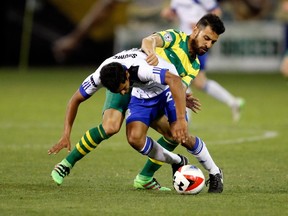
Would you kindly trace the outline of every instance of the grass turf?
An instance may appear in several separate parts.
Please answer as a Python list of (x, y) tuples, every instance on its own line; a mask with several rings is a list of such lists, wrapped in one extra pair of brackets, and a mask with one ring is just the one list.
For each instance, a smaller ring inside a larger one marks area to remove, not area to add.
[[(0, 174), (0, 215), (140, 215), (247, 215), (288, 215), (287, 161), (288, 95), (288, 85), (279, 74), (207, 74), (210, 78), (216, 80), (236, 95), (245, 97), (246, 103), (241, 120), (238, 125), (232, 124), (230, 109), (201, 92), (195, 90), (194, 94), (202, 101), (202, 111), (193, 116), (193, 124), (189, 130), (203, 139), (215, 161), (224, 170), (224, 192), (220, 194), (208, 194), (206, 187), (198, 196), (188, 196), (178, 195), (175, 191), (167, 192), (134, 190), (132, 184), (135, 176), (146, 161), (146, 157), (140, 155), (127, 144), (125, 136), (125, 127), (116, 135), (107, 141), (102, 142), (97, 149), (82, 159), (73, 169), (62, 185), (58, 186), (51, 181), (50, 173), (54, 166), (68, 154), (65, 149), (56, 155), (47, 156), (47, 150), (59, 139), (62, 132), (64, 116), (67, 102), (84, 78), (94, 70), (89, 68), (75, 69), (33, 69), (24, 74), (16, 70), (1, 68), (0, 73), (1, 104), (0, 109), (0, 149), (1, 153)], [(98, 125), (101, 120), (101, 112), (106, 91), (102, 90), (80, 107), (71, 138), (73, 146), (87, 129)], [(171, 166), (165, 165), (154, 175), (162, 185), (172, 187)], [(208, 174), (184, 148), (178, 147), (175, 152), (189, 155), (190, 162), (201, 168), (207, 178)], [(157, 139), (157, 134), (151, 130), (149, 135)]]

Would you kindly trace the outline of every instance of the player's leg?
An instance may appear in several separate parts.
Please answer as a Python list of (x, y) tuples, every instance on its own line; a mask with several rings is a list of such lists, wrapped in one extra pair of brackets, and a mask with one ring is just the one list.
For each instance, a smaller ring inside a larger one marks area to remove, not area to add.
[(239, 121), (240, 117), (240, 113), (241, 109), (244, 105), (245, 101), (241, 98), (236, 97), (232, 94), (226, 89), (217, 82), (213, 80), (208, 79), (206, 75), (205, 69), (207, 57), (207, 54), (204, 55), (199, 57), (200, 63), (200, 71), (199, 73), (193, 82), (193, 86), (194, 86), (198, 89), (203, 91), (214, 98), (223, 103), (224, 103), (230, 107), (232, 112), (233, 121), (235, 122)]
[[(127, 138), (130, 145), (136, 150), (142, 154), (147, 156), (155, 161), (159, 161), (163, 163), (167, 163), (173, 166), (176, 171), (179, 167), (188, 163), (188, 160), (184, 156), (175, 154), (169, 151), (164, 148), (158, 143), (150, 137), (147, 136), (148, 127), (143, 123), (138, 121), (134, 121), (127, 124)], [(160, 185), (155, 178), (151, 177), (144, 180), (142, 180), (141, 186), (137, 187), (137, 189), (150, 189), (159, 190), (170, 191), (170, 189), (162, 187)]]
[[(188, 142), (182, 144), (188, 151), (190, 153), (194, 156), (207, 171), (209, 171), (209, 178), (210, 176), (209, 183), (209, 190), (207, 191), (214, 193), (218, 193), (223, 191), (223, 177), (222, 172), (213, 160), (205, 144), (200, 138), (190, 135)], [(166, 104), (165, 109), (166, 115), (172, 127), (177, 118), (174, 103), (174, 101), (170, 101)], [(170, 129), (169, 125), (167, 126), (168, 121), (166, 119), (166, 125), (163, 120), (157, 129), (158, 132), (165, 133), (167, 137), (171, 136), (171, 132), (169, 133)], [(151, 164), (146, 163), (147, 167), (146, 166), (146, 171), (149, 175), (153, 174), (161, 167), (159, 163), (157, 167), (157, 161)]]
[(188, 142), (180, 144), (183, 146), (187, 149), (187, 151), (193, 155), (199, 162), (209, 173), (209, 175), (210, 179), (208, 180), (209, 184), (209, 188), (208, 192), (213, 193), (221, 193), (223, 190), (223, 174), (221, 169), (217, 166), (212, 158), (204, 141), (197, 137), (190, 135), (189, 138)]
[[(190, 134), (189, 136), (189, 140), (185, 143), (181, 143), (181, 145), (185, 147), (189, 153), (191, 153), (208, 172), (209, 170), (209, 175), (210, 179), (209, 180), (210, 184), (208, 192), (215, 193), (221, 193), (223, 190), (223, 177), (221, 169), (216, 165), (211, 156), (207, 148), (205, 143), (198, 137), (195, 137)], [(176, 116), (175, 106), (173, 106), (172, 102), (166, 104), (166, 114), (170, 123), (172, 129), (172, 127), (173, 127), (177, 117)]]
[(87, 131), (86, 132), (81, 138), (72, 151), (66, 158), (66, 159), (71, 165), (73, 167), (77, 161), (78, 161), (97, 147), (102, 141), (107, 139), (113, 135), (119, 132), (120, 129), (123, 122), (124, 118), (123, 114), (118, 110), (110, 108), (104, 111), (103, 116), (102, 123), (98, 125), (98, 126)]
[[(173, 151), (178, 145), (178, 142), (173, 141), (173, 140), (170, 129), (170, 125), (169, 125), (167, 117), (164, 115), (159, 118), (155, 120), (151, 123), (151, 127), (158, 132), (163, 135), (163, 136), (158, 139), (157, 141), (161, 146), (169, 151)], [(140, 172), (137, 175), (134, 180), (134, 187), (138, 189), (143, 189), (143, 184), (148, 180), (152, 178), (157, 170), (160, 169), (163, 164), (164, 163), (151, 158), (148, 158), (144, 166)], [(167, 189), (168, 190), (169, 189), (165, 187), (165, 189)]]
[[(210, 181), (210, 186), (208, 191), (211, 192), (216, 192), (218, 193), (223, 191), (223, 177), (221, 171), (214, 162), (205, 144), (200, 138), (191, 136), (190, 134), (188, 142), (180, 144), (186, 148), (190, 154), (191, 153), (200, 163), (205, 169), (209, 171)], [(167, 116), (170, 123), (170, 127), (172, 128), (177, 118), (174, 104), (173, 104), (171, 100), (170, 102), (166, 103), (165, 111)]]
[(62, 184), (64, 177), (67, 176), (74, 165), (85, 156), (97, 147), (102, 141), (107, 139), (119, 131), (123, 122), (125, 113), (130, 99), (130, 94), (123, 95), (119, 94), (114, 94), (107, 90), (106, 95), (106, 99), (103, 110), (103, 116), (102, 123), (98, 125), (98, 126), (87, 131), (85, 133), (66, 158), (56, 165), (51, 174), (54, 181), (58, 184)]
[[(159, 110), (157, 106), (150, 105), (146, 106), (142, 104), (133, 103), (132, 99), (129, 107), (129, 111), (130, 115), (126, 118), (127, 127), (127, 139), (131, 146), (144, 155), (146, 155), (151, 158), (153, 162), (158, 161), (155, 163), (162, 164), (163, 162), (173, 164), (171, 163), (178, 164), (173, 166), (179, 167), (179, 156), (169, 152), (160, 145), (154, 140), (147, 136), (148, 125), (150, 125), (152, 120), (156, 117)], [(144, 180), (139, 178), (137, 183), (134, 179), (134, 186), (138, 189), (151, 189), (150, 186), (153, 185), (154, 189), (166, 190), (170, 190), (170, 189), (162, 187), (157, 183), (157, 186), (153, 177), (145, 176)], [(187, 159), (181, 156), (181, 163), (187, 163)], [(156, 170), (160, 167), (156, 166)], [(151, 182), (154, 182), (152, 185)], [(149, 185), (149, 187), (146, 186)]]

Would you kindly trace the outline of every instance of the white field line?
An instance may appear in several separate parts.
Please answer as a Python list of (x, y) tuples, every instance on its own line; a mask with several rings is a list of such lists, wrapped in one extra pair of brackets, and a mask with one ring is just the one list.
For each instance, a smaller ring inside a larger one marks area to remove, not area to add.
[(238, 138), (225, 140), (217, 141), (207, 141), (207, 143), (212, 144), (240, 144), (248, 142), (258, 141), (267, 139), (271, 139), (278, 136), (278, 132), (274, 131), (264, 131), (263, 134), (255, 136), (249, 136)]

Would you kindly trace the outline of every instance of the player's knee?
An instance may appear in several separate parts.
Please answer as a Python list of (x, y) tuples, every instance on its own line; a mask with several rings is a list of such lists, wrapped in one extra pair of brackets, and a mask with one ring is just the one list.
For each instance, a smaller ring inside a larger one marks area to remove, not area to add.
[(146, 136), (145, 136), (138, 131), (132, 130), (133, 131), (128, 131), (127, 134), (127, 139), (129, 143), (132, 147), (138, 151), (141, 151), (144, 146), (145, 142), (145, 140)]
[(106, 134), (110, 136), (111, 136), (119, 132), (121, 127), (121, 124), (114, 123), (110, 123), (106, 124), (103, 123), (103, 127), (104, 129)]

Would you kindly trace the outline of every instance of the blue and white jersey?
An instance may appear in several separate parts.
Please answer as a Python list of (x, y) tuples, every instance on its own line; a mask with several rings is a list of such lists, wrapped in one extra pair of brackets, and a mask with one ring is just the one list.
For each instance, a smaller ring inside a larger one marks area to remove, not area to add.
[(172, 0), (170, 6), (176, 13), (179, 18), (180, 22), (180, 30), (186, 33), (187, 34), (191, 34), (192, 32), (192, 26), (196, 24), (204, 15), (219, 7), (219, 6), (216, 0)]
[(102, 67), (107, 64), (113, 62), (117, 62), (121, 64), (126, 67), (130, 74), (130, 79), (133, 87), (131, 95), (136, 97), (142, 99), (152, 98), (160, 94), (169, 87), (165, 82), (165, 75), (168, 70), (172, 73), (178, 76), (175, 66), (169, 63), (163, 59), (159, 57), (159, 64), (156, 66), (150, 66), (146, 61), (147, 55), (138, 49), (132, 49), (123, 51), (105, 60), (97, 69), (94, 73), (90, 75), (84, 80), (79, 89), (82, 95), (86, 98), (92, 96), (99, 88), (103, 87), (101, 83), (100, 76), (100, 72)]

